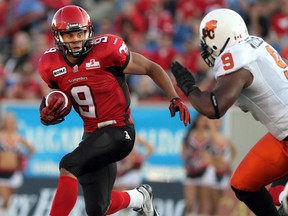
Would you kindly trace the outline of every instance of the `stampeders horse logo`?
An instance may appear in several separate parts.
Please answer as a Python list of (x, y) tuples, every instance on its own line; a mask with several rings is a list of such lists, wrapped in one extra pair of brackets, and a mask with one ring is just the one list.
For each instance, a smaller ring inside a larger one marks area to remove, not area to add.
[(215, 36), (214, 30), (217, 28), (217, 20), (210, 20), (210, 21), (206, 23), (205, 28), (202, 29), (204, 38), (209, 37), (211, 39), (213, 39)]

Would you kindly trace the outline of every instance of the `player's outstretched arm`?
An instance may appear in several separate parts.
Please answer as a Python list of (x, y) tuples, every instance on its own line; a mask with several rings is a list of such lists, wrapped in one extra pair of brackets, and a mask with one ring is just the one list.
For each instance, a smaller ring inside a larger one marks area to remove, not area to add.
[(124, 70), (124, 73), (128, 74), (147, 75), (162, 89), (170, 100), (170, 104), (169, 109), (172, 117), (176, 115), (174, 114), (179, 111), (180, 119), (184, 122), (185, 126), (192, 121), (190, 119), (190, 114), (188, 109), (184, 103), (181, 100), (176, 91), (170, 78), (164, 69), (159, 65), (143, 56), (143, 55), (137, 53), (131, 52), (130, 60), (127, 66)]
[(183, 92), (188, 98), (191, 103), (196, 110), (203, 115), (207, 116), (209, 118), (213, 119), (222, 117), (230, 107), (234, 104), (236, 100), (239, 96), (243, 88), (247, 87), (252, 81), (252, 76), (250, 72), (243, 68), (239, 70), (224, 76), (218, 77), (215, 88), (210, 92), (205, 92), (200, 90), (197, 86), (194, 78), (191, 72), (181, 64), (177, 62), (173, 62), (171, 66), (171, 71), (175, 77), (177, 82), (177, 85)]

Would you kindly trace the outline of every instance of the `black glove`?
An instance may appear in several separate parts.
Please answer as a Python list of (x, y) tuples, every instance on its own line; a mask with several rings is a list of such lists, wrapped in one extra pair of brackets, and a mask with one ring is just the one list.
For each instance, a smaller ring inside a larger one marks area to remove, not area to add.
[(61, 117), (64, 110), (62, 110), (60, 109), (63, 102), (63, 101), (58, 100), (56, 99), (52, 101), (46, 106), (45, 102), (46, 98), (44, 96), (43, 98), (40, 105), (40, 119), (42, 124), (47, 125), (54, 125), (64, 121), (64, 117)]
[(191, 120), (189, 111), (185, 104), (182, 102), (180, 98), (173, 98), (170, 102), (169, 110), (170, 110), (171, 117), (174, 117), (176, 112), (180, 111), (180, 120), (183, 121), (185, 126), (187, 126), (188, 123), (191, 123)]
[(198, 88), (195, 84), (195, 79), (191, 73), (189, 72), (187, 68), (186, 68), (178, 62), (177, 61), (173, 61), (171, 67), (171, 71), (175, 77), (177, 82), (177, 86), (182, 90), (184, 94), (188, 97), (189, 93), (194, 90)]

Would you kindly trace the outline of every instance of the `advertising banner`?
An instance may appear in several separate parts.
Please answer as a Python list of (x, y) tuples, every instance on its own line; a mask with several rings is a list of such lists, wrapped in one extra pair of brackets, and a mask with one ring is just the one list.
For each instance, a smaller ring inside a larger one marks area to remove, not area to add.
[[(26, 172), (26, 177), (54, 177), (58, 176), (58, 165), (61, 158), (67, 153), (73, 150), (81, 140), (83, 131), (81, 119), (74, 110), (65, 118), (65, 121), (57, 125), (45, 126), (41, 124), (39, 116), (39, 103), (27, 103), (23, 104), (6, 102), (2, 106), (3, 116), (7, 112), (13, 112), (16, 116), (18, 120), (19, 131), (25, 137), (35, 146), (36, 151), (32, 158), (29, 160)], [(165, 181), (178, 180), (183, 177), (183, 171), (182, 162), (179, 153), (181, 149), (182, 140), (187, 127), (180, 121), (178, 112), (174, 118), (170, 118), (170, 114), (168, 106), (138, 106), (132, 107), (132, 116), (134, 120), (137, 133), (143, 137), (154, 146), (154, 150), (153, 154), (146, 162), (144, 166), (144, 178), (149, 180), (158, 181)], [(192, 117), (196, 114), (194, 110), (190, 110)]]

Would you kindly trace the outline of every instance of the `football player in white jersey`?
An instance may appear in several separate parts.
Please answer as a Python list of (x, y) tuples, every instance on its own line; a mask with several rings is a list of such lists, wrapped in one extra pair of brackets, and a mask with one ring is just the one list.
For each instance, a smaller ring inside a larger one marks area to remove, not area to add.
[(208, 92), (201, 91), (195, 83), (195, 79), (189, 71), (178, 62), (173, 62), (171, 68), (172, 72), (176, 78), (177, 84), (185, 94), (195, 109), (200, 113), (212, 119), (221, 118), (232, 105), (236, 104), (245, 112), (249, 111), (253, 116), (257, 120), (267, 127), (269, 132), (258, 141), (244, 158), (235, 171), (231, 179), (231, 186), (234, 191), (237, 198), (242, 201), (257, 215), (273, 216), (279, 215), (271, 197), (265, 187), (268, 184), (288, 174), (288, 66), (275, 49), (261, 38), (249, 35), (246, 25), (240, 15), (232, 10), (228, 9), (217, 9), (208, 13), (201, 22), (200, 27), (200, 38), (203, 51), (201, 55), (205, 61), (215, 71), (216, 84), (213, 90)]

